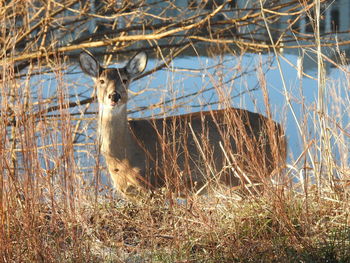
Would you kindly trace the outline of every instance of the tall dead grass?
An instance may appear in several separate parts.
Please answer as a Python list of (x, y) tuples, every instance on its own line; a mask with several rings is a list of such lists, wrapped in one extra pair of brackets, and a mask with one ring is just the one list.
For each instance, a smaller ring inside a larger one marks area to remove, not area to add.
[[(33, 119), (31, 114), (48, 106), (47, 100), (40, 96), (31, 97), (29, 90), (31, 85), (30, 75), (25, 79), (17, 79), (12, 73), (5, 74), (1, 86), (2, 97), (1, 118), (1, 208), (0, 212), (1, 224), (1, 259), (5, 262), (55, 262), (59, 261), (98, 262), (103, 261), (128, 262), (147, 261), (154, 262), (195, 261), (221, 262), (244, 261), (276, 261), (293, 262), (298, 261), (315, 262), (328, 259), (349, 260), (348, 244), (349, 240), (348, 229), (347, 160), (340, 154), (341, 163), (333, 157), (337, 176), (330, 185), (326, 179), (322, 185), (313, 184), (315, 171), (306, 163), (301, 167), (297, 164), (274, 174), (273, 178), (267, 177), (260, 159), (255, 158), (256, 163), (249, 163), (249, 173), (258, 176), (254, 181), (242, 171), (237, 177), (243, 182), (241, 186), (230, 191), (216, 188), (213, 196), (188, 196), (187, 202), (169, 203), (161, 197), (157, 196), (137, 204), (122, 201), (115, 195), (96, 186), (95, 180), (87, 179), (84, 167), (78, 166), (80, 162), (75, 149), (81, 149), (81, 142), (74, 143), (76, 123), (67, 106), (70, 99), (68, 85), (63, 78), (63, 72), (59, 70), (53, 74), (57, 82), (56, 91), (59, 110), (51, 116), (43, 111), (39, 119)], [(343, 112), (340, 108), (347, 108), (348, 102), (341, 85), (333, 85), (332, 99), (337, 102), (333, 113), (329, 111), (328, 118), (333, 125), (328, 127), (334, 137), (334, 146), (340, 152), (348, 152), (346, 127), (342, 127)], [(225, 172), (214, 169), (210, 147), (206, 144), (205, 135), (198, 134), (204, 161), (208, 163), (208, 176)], [(237, 165), (223, 139), (223, 151), (227, 156), (224, 169), (230, 170)], [(91, 164), (93, 176), (100, 168), (96, 149), (87, 142), (86, 147), (95, 152), (96, 162)], [(269, 107), (267, 90), (262, 88), (266, 104), (266, 116), (273, 115)], [(166, 160), (171, 163), (169, 157), (178, 154), (176, 148), (168, 148)], [(225, 118), (238, 126), (241, 121), (229, 113)], [(220, 85), (216, 83), (218, 97), (227, 98)], [(271, 152), (278, 159), (284, 157), (272, 147)], [(318, 151), (313, 142), (309, 140), (309, 150)], [(230, 105), (229, 100), (221, 99), (222, 107)], [(303, 181), (296, 182), (291, 179), (299, 174)], [(264, 76), (260, 71), (260, 84), (264, 88)], [(276, 129), (267, 127), (267, 131), (274, 135)], [(243, 147), (250, 147), (248, 142), (241, 140)], [(254, 155), (256, 149), (250, 149), (250, 153)], [(312, 116), (312, 108), (306, 117)], [(174, 173), (173, 169), (168, 172), (169, 176)], [(40, 82), (36, 86), (41, 89)]]
[[(187, 201), (169, 202), (169, 198), (155, 196), (140, 203), (130, 203), (120, 199), (100, 178), (105, 174), (104, 163), (100, 161), (91, 126), (94, 121), (88, 113), (90, 108), (81, 107), (74, 113), (69, 108), (72, 87), (76, 84), (65, 79), (64, 63), (57, 57), (51, 63), (52, 78), (48, 86), (46, 76), (35, 78), (30, 73), (43, 69), (31, 63), (24, 77), (18, 77), (15, 72), (15, 65), (9, 62), (1, 67), (0, 174), (0, 262), (205, 262), (238, 262), (242, 261), (265, 262), (346, 262), (350, 260), (349, 240), (349, 196), (348, 192), (349, 176), (349, 137), (348, 126), (349, 98), (347, 89), (349, 76), (345, 65), (338, 64), (347, 81), (339, 83), (332, 81), (326, 83), (329, 93), (327, 107), (323, 114), (323, 125), (318, 120), (318, 112), (313, 105), (297, 104), (304, 109), (304, 115), (297, 119), (304, 148), (301, 155), (288, 161), (287, 167), (274, 173), (272, 178), (266, 176), (266, 166), (260, 157), (267, 152), (257, 153), (248, 140), (241, 140), (241, 148), (249, 148), (249, 159), (254, 161), (246, 165), (248, 171), (236, 171), (241, 186), (231, 189), (215, 189), (214, 194), (209, 196), (187, 196)], [(238, 166), (234, 163), (239, 161), (225, 144), (227, 134), (223, 134), (224, 171), (217, 170), (212, 161), (213, 156), (203, 134), (198, 134), (200, 148), (207, 166), (206, 173), (210, 178)], [(231, 104), (223, 78), (212, 75), (211, 80), (223, 109)], [(265, 101), (265, 115), (275, 117), (279, 115), (271, 109), (263, 72), (258, 69), (258, 77)], [(278, 142), (274, 142), (275, 127), (266, 125), (274, 146), (269, 150), (275, 162), (280, 162), (285, 153), (278, 152)], [(170, 178), (175, 170), (181, 177), (181, 172), (168, 157), (178, 155), (177, 148), (168, 148), (164, 159), (172, 169), (167, 172)], [(326, 152), (320, 143), (323, 128), (330, 137)], [(242, 125), (241, 119), (229, 113), (225, 118), (235, 126)], [(51, 105), (58, 105), (57, 111), (50, 113), (44, 111)], [(178, 180), (175, 184), (178, 189), (182, 187)], [(45, 94), (48, 88), (54, 91), (50, 94)], [(249, 175), (257, 176), (253, 181)], [(189, 153), (185, 151), (185, 161)], [(169, 146), (165, 140), (164, 147)], [(180, 127), (169, 127), (176, 130)]]

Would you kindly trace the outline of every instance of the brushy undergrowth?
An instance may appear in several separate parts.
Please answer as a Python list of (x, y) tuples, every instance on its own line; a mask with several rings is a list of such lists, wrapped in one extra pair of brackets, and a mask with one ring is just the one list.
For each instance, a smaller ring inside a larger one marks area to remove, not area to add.
[[(26, 98), (19, 95), (2, 100), (1, 138), (0, 183), (0, 261), (5, 262), (350, 262), (349, 202), (346, 159), (341, 166), (330, 153), (331, 169), (322, 169), (322, 176), (313, 164), (320, 164), (317, 157), (320, 150), (314, 140), (305, 136), (305, 153), (311, 153), (309, 158), (304, 154), (297, 159), (305, 162), (302, 169), (298, 169), (298, 164), (290, 165), (273, 180), (265, 180), (251, 194), (248, 190), (249, 184), (230, 192), (221, 191), (209, 196), (188, 196), (187, 200), (171, 200), (166, 197), (156, 196), (135, 202), (127, 202), (103, 187), (101, 180), (104, 164), (99, 159), (96, 145), (90, 141), (95, 139), (89, 135), (90, 129), (79, 123), (93, 121), (82, 114), (81, 119), (71, 116), (67, 106), (69, 99), (67, 85), (63, 80), (58, 87), (58, 99), (52, 98), (53, 102), (58, 103), (57, 115), (48, 117), (44, 110), (34, 121), (31, 114), (41, 109), (35, 104), (30, 107), (25, 102)], [(346, 134), (331, 122), (328, 128), (338, 140), (333, 146), (335, 150), (347, 153)], [(2, 82), (2, 97), (6, 98), (13, 87), (17, 89), (16, 80), (11, 74), (7, 74), (8, 82)], [(86, 158), (95, 160), (87, 168), (80, 161)], [(29, 89), (29, 81), (20, 82), (23, 90)], [(74, 136), (86, 133), (86, 140), (80, 141)], [(47, 105), (39, 99), (38, 105)], [(55, 78), (63, 77), (60, 71)], [(341, 98), (335, 91), (332, 96)], [(338, 115), (328, 115), (337, 120)], [(89, 178), (86, 174), (92, 174), (94, 178)], [(317, 127), (317, 120), (311, 123)], [(326, 171), (334, 173), (328, 175)]]
[(66, 210), (59, 202), (54, 207), (41, 204), (32, 205), (27, 201), (14, 200), (8, 208), (12, 211), (3, 211), (2, 218), (2, 261), (7, 262), (186, 262), (347, 262), (350, 258), (350, 230), (348, 226), (348, 204), (340, 200), (320, 197), (316, 192), (310, 191), (308, 197), (292, 190), (286, 190), (278, 195), (274, 192), (267, 191), (264, 195), (257, 197), (247, 197), (243, 199), (225, 197), (215, 198), (199, 197), (182, 204), (168, 204), (161, 198), (148, 200), (141, 203), (129, 203), (117, 199), (101, 198), (96, 202), (83, 202), (73, 210)]
[[(232, 192), (219, 191), (209, 196), (188, 196), (187, 200), (171, 200), (167, 197), (157, 196), (130, 203), (108, 189), (103, 189), (100, 181), (104, 165), (100, 162), (90, 136), (83, 142), (76, 141), (72, 131), (80, 127), (77, 123), (85, 118), (74, 120), (67, 107), (68, 95), (64, 81), (58, 100), (57, 116), (46, 118), (45, 111), (34, 122), (30, 113), (39, 109), (27, 107), (22, 96), (13, 97), (13, 102), (2, 100), (1, 144), (0, 209), (0, 257), (2, 262), (350, 262), (349, 200), (346, 167), (333, 162), (332, 175), (314, 176), (320, 173), (305, 161), (304, 169), (298, 170), (297, 165), (290, 166), (274, 180), (264, 180), (255, 192), (243, 191), (238, 187)], [(347, 149), (342, 129), (330, 126), (334, 135), (339, 132), (337, 149)], [(3, 99), (7, 97), (8, 87), (16, 87), (15, 79), (8, 73), (9, 81), (2, 86)], [(305, 138), (307, 150), (313, 149), (311, 157), (317, 160), (318, 144)], [(79, 154), (95, 160), (95, 164), (86, 168), (77, 161)], [(9, 107), (15, 110), (15, 123), (9, 116)], [(91, 131), (83, 126), (82, 131), (87, 134)], [(30, 81), (23, 81), (24, 90)], [(298, 160), (307, 159), (304, 154)], [(93, 179), (84, 175), (93, 174)], [(332, 96), (339, 97), (335, 92)]]
[[(0, 87), (0, 262), (214, 262), (350, 262), (349, 138), (348, 125), (350, 100), (348, 94), (349, 72), (344, 65), (346, 60), (343, 54), (338, 54), (342, 62), (334, 64), (344, 76), (344, 83), (327, 82), (322, 60), (321, 47), (317, 45), (318, 61), (320, 75), (318, 83), (319, 97), (309, 105), (305, 104), (303, 83), (300, 77), (300, 98), (284, 85), (279, 91), (284, 97), (288, 108), (278, 110), (292, 112), (297, 108), (301, 116), (293, 116), (302, 146), (300, 157), (290, 158), (284, 171), (271, 178), (259, 178), (257, 191), (247, 191), (249, 184), (237, 187), (230, 193), (224, 191), (208, 196), (188, 196), (187, 200), (173, 200), (159, 195), (130, 203), (104, 187), (105, 164), (100, 159), (95, 135), (96, 107), (89, 107), (95, 93), (90, 89), (77, 89), (82, 86), (74, 75), (66, 78), (71, 69), (54, 50), (46, 55), (46, 34), (52, 34), (47, 29), (49, 21), (56, 28), (56, 18), (46, 15), (40, 23), (30, 19), (42, 16), (41, 12), (57, 11), (49, 5), (58, 4), (62, 12), (77, 2), (92, 3), (92, 1), (75, 1), (61, 6), (60, 1), (41, 1), (49, 6), (35, 7), (40, 1), (7, 1), (10, 5), (2, 9), (4, 13), (1, 34), (3, 38)], [(270, 106), (264, 66), (270, 63), (260, 62), (252, 69), (244, 66), (244, 45), (238, 54), (236, 46), (214, 45), (212, 58), (219, 58), (215, 66), (205, 65), (200, 69), (178, 69), (192, 77), (196, 74), (209, 80), (192, 95), (182, 91), (174, 91), (173, 83), (165, 83), (153, 89), (165, 89), (175, 96), (165, 96), (152, 106), (165, 106), (158, 113), (176, 112), (179, 108), (199, 97), (210, 90), (219, 100), (217, 107), (232, 106), (231, 97), (248, 94), (256, 107), (254, 93), (261, 86), (265, 108), (264, 115), (274, 116)], [(256, 18), (268, 10), (261, 7), (250, 17), (257, 21), (271, 23), (264, 17)], [(28, 44), (27, 51), (33, 61), (16, 57), (18, 51)], [(248, 85), (247, 78), (257, 73), (256, 87), (240, 88)], [(17, 23), (18, 14), (36, 24)], [(311, 3), (298, 17), (311, 16)], [(43, 40), (36, 37), (35, 28), (42, 26)], [(249, 24), (244, 11), (241, 24)], [(224, 59), (226, 55), (237, 59), (229, 63)], [(320, 32), (308, 37), (319, 40)], [(230, 17), (230, 26), (239, 29), (239, 23), (233, 24)], [(250, 164), (253, 171), (259, 171), (259, 166)], [(298, 72), (308, 77), (299, 64)], [(232, 162), (227, 161), (225, 168), (231, 169)], [(81, 21), (82, 10), (74, 20)], [(30, 13), (31, 9), (38, 10), (37, 16)], [(205, 106), (195, 104), (194, 109), (201, 109)], [(275, 48), (274, 58), (281, 56)], [(221, 40), (217, 34), (211, 41)], [(170, 71), (177, 72), (169, 62)], [(106, 52), (112, 55), (114, 46)], [(303, 55), (306, 49), (300, 46)], [(320, 21), (311, 17), (309, 21)], [(63, 25), (64, 32), (70, 31)], [(162, 49), (155, 45), (154, 50)], [(261, 52), (261, 46), (255, 50)], [(188, 43), (192, 46), (193, 38)]]

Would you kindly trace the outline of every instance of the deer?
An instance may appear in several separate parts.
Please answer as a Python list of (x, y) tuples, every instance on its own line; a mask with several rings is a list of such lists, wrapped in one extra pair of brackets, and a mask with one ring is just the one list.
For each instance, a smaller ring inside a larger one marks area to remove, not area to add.
[(170, 191), (179, 194), (196, 194), (207, 193), (210, 185), (221, 185), (229, 188), (249, 183), (258, 182), (281, 170), (285, 165), (287, 144), (283, 128), (280, 124), (261, 114), (238, 108), (228, 107), (224, 109), (204, 111), (160, 118), (134, 119), (128, 119), (127, 113), (128, 91), (131, 82), (142, 74), (147, 65), (148, 57), (145, 52), (140, 52), (135, 55), (122, 68), (104, 68), (92, 54), (82, 51), (79, 57), (80, 66), (83, 72), (92, 78), (97, 92), (97, 99), (99, 107), (98, 120), (98, 135), (100, 142), (100, 151), (104, 157), (114, 188), (126, 197), (134, 197), (146, 192), (151, 192), (166, 188)]

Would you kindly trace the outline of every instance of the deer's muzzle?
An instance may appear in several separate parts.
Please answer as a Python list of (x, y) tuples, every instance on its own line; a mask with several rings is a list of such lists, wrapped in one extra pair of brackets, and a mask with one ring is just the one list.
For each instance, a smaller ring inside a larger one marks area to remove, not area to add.
[(116, 92), (112, 92), (114, 93), (109, 94), (108, 98), (110, 99), (113, 104), (119, 103), (118, 102), (121, 98), (120, 94)]

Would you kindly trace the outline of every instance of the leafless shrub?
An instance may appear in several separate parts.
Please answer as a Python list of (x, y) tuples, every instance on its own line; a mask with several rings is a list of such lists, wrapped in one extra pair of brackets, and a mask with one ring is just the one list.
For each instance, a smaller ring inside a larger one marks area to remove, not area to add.
[[(0, 69), (0, 262), (54, 262), (61, 261), (94, 262), (109, 261), (120, 262), (142, 260), (157, 261), (252, 261), (256, 260), (288, 262), (305, 261), (314, 262), (331, 259), (349, 260), (348, 198), (349, 167), (348, 160), (349, 138), (348, 127), (343, 120), (348, 118), (347, 82), (329, 85), (330, 96), (325, 98), (332, 101), (322, 114), (312, 105), (298, 104), (303, 110), (302, 120), (296, 119), (303, 145), (302, 154), (289, 162), (287, 169), (275, 172), (273, 178), (266, 177), (267, 163), (260, 157), (270, 153), (274, 162), (279, 163), (285, 154), (277, 154), (274, 127), (266, 127), (274, 147), (257, 152), (249, 141), (241, 142), (237, 147), (248, 148), (247, 156), (234, 157), (226, 142), (230, 136), (242, 137), (242, 117), (230, 111), (224, 118), (229, 125), (237, 127), (237, 131), (222, 132), (223, 171), (217, 170), (205, 133), (198, 135), (203, 161), (208, 164), (205, 173), (214, 180), (228, 172), (235, 172), (241, 183), (240, 188), (226, 189), (214, 189), (216, 196), (192, 196), (182, 203), (170, 202), (158, 196), (146, 200), (141, 204), (126, 203), (109, 191), (110, 187), (102, 180), (106, 174), (104, 162), (100, 160), (94, 134), (96, 108), (94, 94), (90, 89), (75, 91), (74, 87), (83, 85), (69, 65), (82, 49), (95, 48), (109, 64), (116, 53), (120, 61), (125, 54), (144, 49), (161, 61), (141, 77), (151, 77), (154, 72), (166, 68), (171, 72), (171, 60), (182, 54), (217, 57), (224, 53), (239, 56), (249, 52), (265, 52), (272, 50), (281, 59), (280, 48), (315, 48), (315, 35), (300, 32), (299, 21), (304, 15), (313, 17), (315, 7), (328, 1), (265, 1), (250, 1), (251, 6), (244, 8), (235, 5), (235, 1), (210, 1), (179, 8), (170, 1), (160, 1), (151, 4), (145, 1), (117, 3), (113, 1), (11, 1), (0, 1)], [(213, 74), (207, 86), (186, 94), (180, 94), (168, 100), (163, 99), (148, 108), (157, 110), (154, 116), (172, 113), (201, 94), (214, 90), (218, 99), (207, 106), (225, 108), (231, 104), (230, 89), (232, 84), (250, 71), (239, 65), (231, 70), (232, 77), (227, 80)], [(171, 164), (165, 168), (167, 174), (178, 173), (181, 178), (182, 169), (174, 164), (179, 150), (170, 143), (172, 138), (159, 134), (165, 148), (163, 159)], [(264, 73), (258, 68), (259, 83), (265, 99), (265, 115), (275, 117), (279, 114), (269, 109), (268, 92), (264, 85)], [(334, 38), (328, 33), (318, 32), (319, 46), (334, 46)], [(319, 56), (336, 66), (348, 78), (344, 56), (340, 63), (318, 52)], [(167, 127), (172, 130), (183, 130), (184, 137), (191, 133), (190, 127), (178, 127), (175, 123)], [(244, 171), (231, 171), (235, 162), (249, 163)], [(187, 70), (186, 74), (209, 74), (205, 66), (198, 72)], [(169, 181), (175, 189), (181, 188), (181, 180)], [(130, 109), (133, 114), (147, 109), (143, 107)], [(310, 44), (292, 44), (297, 40), (314, 42)], [(293, 99), (285, 88), (287, 105)], [(224, 63), (218, 62), (214, 67), (220, 72)], [(178, 10), (178, 14), (170, 17), (166, 13)], [(339, 31), (339, 46), (345, 44)], [(311, 29), (318, 25), (309, 19)], [(185, 170), (188, 152), (184, 150)], [(204, 105), (192, 105), (200, 109)], [(210, 48), (203, 48), (204, 42)], [(308, 77), (301, 69), (301, 74)]]

